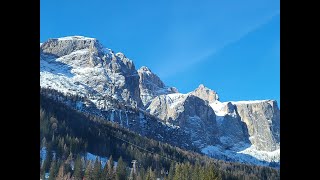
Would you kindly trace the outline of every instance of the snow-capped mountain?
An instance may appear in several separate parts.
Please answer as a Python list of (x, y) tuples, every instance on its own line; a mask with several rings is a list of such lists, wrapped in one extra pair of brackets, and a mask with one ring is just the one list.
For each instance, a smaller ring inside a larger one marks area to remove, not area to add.
[(86, 99), (72, 102), (62, 98), (54, 97), (78, 110), (102, 116), (120, 125), (143, 135), (178, 146), (188, 149), (196, 149), (210, 156), (221, 159), (264, 165), (271, 163), (280, 164), (280, 111), (275, 100), (270, 100), (229, 102), (220, 102), (218, 93), (202, 85), (193, 91), (185, 94), (179, 93), (176, 88), (166, 86), (157, 75), (148, 68), (144, 66), (136, 70), (133, 61), (129, 59), (122, 53), (114, 53), (111, 49), (105, 48), (97, 39), (80, 36), (72, 36), (60, 38), (50, 39), (40, 44), (40, 87), (56, 90), (66, 95), (70, 94), (77, 95)]

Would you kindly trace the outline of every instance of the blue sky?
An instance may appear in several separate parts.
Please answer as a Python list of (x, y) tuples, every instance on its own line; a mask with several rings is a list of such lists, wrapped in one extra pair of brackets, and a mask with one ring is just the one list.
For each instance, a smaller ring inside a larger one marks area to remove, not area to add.
[(280, 0), (209, 0), (205, 1), (199, 0), (163, 0), (159, 1), (143, 0), (130, 1), (126, 0), (111, 1), (103, 0), (40, 0), (40, 41), (42, 42), (50, 38), (74, 35), (80, 35), (97, 38), (104, 46), (112, 49), (116, 52), (122, 52), (135, 63), (137, 69), (144, 65), (148, 67), (162, 79), (167, 85), (177, 87), (180, 92), (184, 93), (194, 90), (200, 83), (218, 92), (221, 101), (239, 100), (274, 99), (280, 104)]

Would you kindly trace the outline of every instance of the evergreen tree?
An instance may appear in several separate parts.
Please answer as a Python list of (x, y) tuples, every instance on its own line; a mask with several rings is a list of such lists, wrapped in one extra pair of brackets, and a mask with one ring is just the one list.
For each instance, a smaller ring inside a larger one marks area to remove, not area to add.
[(169, 172), (167, 179), (169, 180), (173, 180), (174, 175), (175, 171), (175, 166), (174, 162), (171, 162)]
[(175, 171), (174, 175), (173, 180), (181, 180), (182, 178), (182, 171), (181, 164), (177, 163), (175, 167)]
[(42, 148), (47, 146), (47, 142), (45, 137), (43, 137), (41, 144), (40, 148), (41, 147)]
[(204, 180), (205, 179), (205, 175), (206, 171), (204, 167), (203, 166), (199, 168), (199, 178), (200, 180)]
[(125, 180), (127, 176), (126, 173), (126, 166), (122, 159), (121, 155), (120, 158), (118, 160), (116, 171), (116, 180)]
[(84, 175), (84, 180), (94, 180), (92, 177), (92, 172), (93, 172), (91, 160), (89, 160), (86, 167)]
[(146, 173), (144, 168), (142, 166), (140, 169), (139, 167), (139, 172), (137, 176), (137, 180), (145, 180), (145, 175)]
[(51, 164), (51, 165), (49, 173), (49, 180), (55, 180), (56, 177), (58, 172), (58, 169), (56, 160), (53, 160)]
[(203, 179), (208, 180), (219, 180), (221, 179), (218, 175), (215, 169), (213, 164), (211, 163), (204, 169), (206, 169), (205, 178)]
[(93, 171), (93, 172), (92, 176), (94, 180), (99, 180), (101, 177), (101, 162), (99, 158), (97, 156), (94, 164)]
[(107, 176), (108, 171), (107, 166), (107, 162), (102, 170), (101, 175), (101, 179), (103, 180), (107, 180), (108, 179)]
[(146, 180), (155, 180), (156, 178), (155, 174), (152, 170), (150, 166), (147, 171), (146, 178)]
[(108, 177), (105, 179), (109, 180), (113, 180), (115, 178), (114, 167), (114, 163), (112, 155), (111, 155), (108, 160), (107, 164), (106, 164), (104, 169), (106, 176), (104, 177)]
[(65, 172), (64, 167), (65, 169), (64, 162), (62, 162), (59, 168), (58, 175), (57, 173), (57, 178), (55, 179), (64, 179), (65, 174), (64, 170)]
[(182, 179), (191, 179), (192, 170), (190, 166), (191, 166), (190, 163), (183, 163), (181, 167), (182, 174), (180, 175), (182, 175)]
[(200, 177), (200, 166), (197, 162), (196, 165), (193, 166), (193, 172), (191, 178), (192, 176), (192, 180), (201, 180)]
[(81, 159), (81, 157), (82, 156), (78, 155), (75, 161), (74, 166), (74, 172), (73, 177), (77, 180), (82, 180), (83, 176), (83, 163)]

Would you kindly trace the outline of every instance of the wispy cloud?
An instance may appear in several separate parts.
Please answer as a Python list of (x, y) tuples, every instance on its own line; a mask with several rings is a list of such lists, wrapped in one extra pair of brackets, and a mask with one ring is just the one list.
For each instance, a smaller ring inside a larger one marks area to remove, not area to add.
[[(250, 14), (239, 19), (243, 20), (243, 23), (235, 22), (236, 26), (232, 27), (232, 22), (226, 23), (220, 20), (225, 18), (222, 17), (211, 22), (208, 22), (209, 25), (200, 24), (195, 21), (190, 23), (194, 26), (182, 25), (180, 24), (172, 28), (168, 33), (167, 37), (171, 42), (167, 51), (163, 53), (163, 56), (161, 57), (162, 61), (156, 70), (162, 78), (167, 78), (177, 73), (185, 71), (194, 65), (208, 60), (213, 60), (211, 57), (215, 54), (221, 51), (229, 45), (239, 42), (251, 33), (262, 27), (272, 20), (272, 19), (280, 14), (280, 9), (275, 10), (263, 13), (258, 13), (258, 17), (248, 18)], [(231, 21), (236, 14), (233, 16), (229, 16), (224, 19)], [(215, 26), (211, 26), (212, 23)], [(192, 27), (197, 26), (199, 27)]]

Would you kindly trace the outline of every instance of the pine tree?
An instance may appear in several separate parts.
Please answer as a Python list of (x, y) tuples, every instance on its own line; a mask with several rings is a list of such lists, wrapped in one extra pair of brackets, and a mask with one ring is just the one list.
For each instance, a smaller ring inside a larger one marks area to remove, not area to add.
[(174, 175), (175, 171), (175, 166), (174, 162), (171, 162), (169, 172), (167, 179), (169, 180), (173, 180)]
[(99, 158), (97, 156), (96, 158), (93, 169), (93, 174), (92, 176), (94, 180), (99, 180), (101, 177), (101, 162)]
[(57, 178), (55, 179), (63, 179), (65, 175), (65, 174), (64, 170), (65, 172), (64, 167), (64, 162), (62, 162), (59, 168), (58, 175), (57, 173)]
[(191, 173), (192, 169), (190, 168), (190, 164), (189, 163), (185, 163), (181, 165), (181, 169), (182, 173), (181, 176), (182, 174), (182, 179), (191, 179)]
[(156, 178), (155, 174), (152, 170), (150, 166), (147, 171), (146, 178), (146, 180), (155, 180)]
[(145, 175), (146, 173), (144, 168), (142, 166), (140, 169), (139, 167), (139, 172), (137, 176), (137, 180), (145, 180)]
[(116, 171), (116, 180), (125, 180), (127, 176), (126, 173), (126, 166), (122, 159), (121, 155), (120, 158), (118, 160)]
[(112, 155), (111, 155), (103, 170), (103, 176), (102, 174), (103, 179), (112, 180), (115, 178), (114, 171), (114, 164)]
[(107, 162), (102, 170), (101, 175), (101, 179), (103, 180), (107, 180), (107, 171), (108, 173), (107, 166)]
[(46, 147), (47, 146), (47, 142), (45, 137), (43, 137), (41, 144), (41, 148)]
[(84, 176), (84, 180), (93, 180), (92, 176), (92, 172), (93, 172), (91, 160), (88, 161), (90, 162), (88, 162), (86, 167)]
[(206, 169), (205, 178), (203, 179), (208, 180), (219, 180), (221, 179), (218, 175), (215, 169), (213, 164), (211, 163), (204, 169)]
[(192, 177), (193, 180), (201, 180), (200, 177), (200, 168), (201, 168), (199, 164), (197, 162), (196, 165), (193, 166), (193, 170)]
[(78, 155), (75, 161), (74, 166), (74, 172), (73, 177), (77, 180), (82, 180), (83, 176), (83, 162), (81, 160), (81, 156)]
[(55, 180), (56, 177), (58, 172), (58, 169), (56, 160), (53, 160), (51, 164), (51, 165), (49, 173), (49, 180)]
[(204, 180), (205, 178), (206, 169), (202, 166), (202, 168), (200, 165), (199, 172), (199, 178), (200, 180)]
[(175, 172), (174, 175), (173, 180), (181, 180), (182, 178), (182, 171), (181, 164), (176, 164), (175, 168)]

